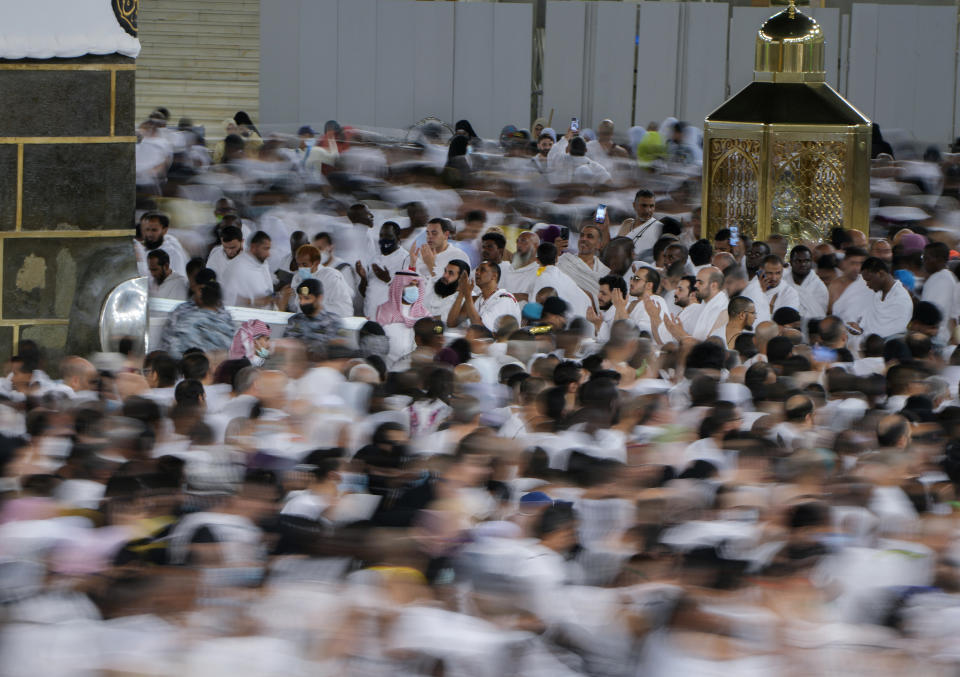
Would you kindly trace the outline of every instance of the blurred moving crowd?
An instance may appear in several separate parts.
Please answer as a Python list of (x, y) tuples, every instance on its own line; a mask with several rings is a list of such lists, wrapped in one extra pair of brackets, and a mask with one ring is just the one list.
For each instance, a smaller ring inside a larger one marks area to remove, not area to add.
[(34, 342), (20, 341), (0, 386), (0, 675), (708, 675), (955, 674), (960, 661), (955, 636), (960, 623), (960, 409), (957, 157), (874, 141), (871, 223), (805, 242), (777, 233), (763, 241), (726, 229), (702, 239), (699, 201), (702, 148), (698, 129), (672, 119), (620, 135), (611, 121), (554, 131), (546, 119), (481, 140), (465, 119), (451, 128), (431, 120), (394, 134), (339, 126), (262, 135), (248, 115), (227, 119), (218, 141), (160, 108), (139, 127), (137, 257), (154, 301), (165, 300), (156, 346), (140, 357), (131, 338), (114, 353), (67, 357), (54, 365)]

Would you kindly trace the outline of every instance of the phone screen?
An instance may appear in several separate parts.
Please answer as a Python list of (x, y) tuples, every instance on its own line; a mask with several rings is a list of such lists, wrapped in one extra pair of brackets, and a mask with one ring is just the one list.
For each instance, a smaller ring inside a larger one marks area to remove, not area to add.
[(732, 225), (729, 230), (730, 230), (730, 243), (731, 247), (736, 247), (739, 242), (739, 234), (738, 227)]
[(578, 118), (574, 117), (571, 119), (570, 129), (575, 132), (579, 132), (580, 125), (579, 122)]
[(603, 223), (606, 217), (606, 210), (607, 208), (605, 204), (600, 204), (597, 209), (595, 215), (595, 223)]

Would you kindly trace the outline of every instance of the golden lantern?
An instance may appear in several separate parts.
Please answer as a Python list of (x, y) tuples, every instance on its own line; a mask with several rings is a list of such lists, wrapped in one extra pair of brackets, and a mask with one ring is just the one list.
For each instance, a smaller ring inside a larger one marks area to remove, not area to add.
[(764, 239), (775, 232), (786, 235), (791, 245), (804, 240), (821, 241), (836, 226), (868, 231), (871, 122), (825, 82), (823, 33), (817, 21), (799, 12), (791, 0), (789, 7), (767, 20), (757, 33), (754, 81), (709, 115), (704, 122), (703, 237), (712, 237), (719, 229), (735, 227), (752, 239)]

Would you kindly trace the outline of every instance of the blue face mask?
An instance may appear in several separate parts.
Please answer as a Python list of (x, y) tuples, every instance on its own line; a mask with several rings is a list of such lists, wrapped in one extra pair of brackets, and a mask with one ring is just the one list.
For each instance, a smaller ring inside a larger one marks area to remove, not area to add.
[(419, 290), (417, 287), (409, 286), (404, 288), (403, 293), (403, 301), (408, 304), (412, 304), (416, 302), (419, 298)]
[(302, 280), (307, 280), (312, 278), (312, 272), (310, 268), (299, 268), (298, 271)]

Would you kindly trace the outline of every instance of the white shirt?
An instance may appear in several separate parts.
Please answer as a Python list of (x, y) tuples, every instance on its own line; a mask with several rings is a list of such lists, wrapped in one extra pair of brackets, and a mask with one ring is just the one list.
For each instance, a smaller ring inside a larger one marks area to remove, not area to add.
[(594, 257), (592, 266), (588, 266), (578, 255), (569, 252), (562, 255), (557, 262), (557, 267), (573, 279), (582, 290), (589, 294), (592, 298), (596, 299), (599, 291), (599, 279), (610, 273), (610, 269), (600, 261), (599, 255)]
[(505, 262), (500, 264), (501, 272), (500, 287), (514, 294), (529, 294), (533, 286), (539, 266), (535, 259), (521, 268), (515, 268), (512, 263)]
[(433, 316), (438, 317), (445, 323), (446, 323), (450, 310), (458, 297), (458, 293), (456, 290), (451, 294), (445, 297), (438, 296), (434, 287), (434, 281), (426, 283), (423, 302), (424, 306)]
[[(182, 245), (176, 237), (169, 234), (164, 235), (163, 243), (157, 248), (166, 252), (169, 257), (171, 270), (181, 275), (186, 276), (186, 264), (189, 259)], [(138, 270), (143, 277), (149, 275), (149, 271), (147, 261), (147, 256), (150, 252), (139, 242), (134, 240), (135, 252), (138, 264)]]
[(405, 270), (409, 267), (409, 252), (401, 246), (388, 255), (378, 254), (373, 260), (367, 272), (367, 287), (364, 302), (364, 314), (369, 318), (375, 318), (376, 312), (380, 305), (388, 300), (389, 290), (389, 284), (383, 282), (373, 273), (372, 263), (387, 270), (391, 277), (398, 271)]
[(485, 299), (481, 293), (474, 300), (475, 307), (481, 319), (484, 326), (492, 332), (496, 332), (499, 319), (505, 315), (511, 315), (520, 325), (520, 307), (513, 295), (503, 289), (497, 289), (490, 297)]
[(236, 258), (231, 259), (227, 257), (223, 249), (222, 245), (217, 245), (211, 249), (207, 259), (206, 267), (216, 272), (217, 280), (222, 282), (225, 277), (227, 268)]
[(634, 243), (634, 256), (639, 258), (642, 253), (651, 252), (654, 246), (661, 236), (662, 228), (662, 224), (657, 218), (652, 218), (639, 225), (635, 224), (633, 228), (626, 233), (622, 233), (617, 236), (624, 236), (630, 238)]
[(937, 337), (942, 343), (948, 343), (950, 338), (949, 321), (956, 316), (955, 299), (958, 287), (957, 278), (949, 269), (945, 268), (928, 277), (923, 286), (921, 300), (932, 303), (939, 309), (943, 316)]
[(235, 258), (228, 267), (221, 283), (225, 305), (237, 305), (238, 298), (251, 299), (273, 295), (273, 281), (268, 262), (260, 263), (249, 251), (244, 251)]
[(833, 305), (832, 314), (839, 317), (846, 323), (859, 322), (863, 315), (866, 308), (872, 301), (873, 292), (867, 287), (862, 277), (858, 276), (856, 280), (845, 288), (842, 294), (836, 300)]
[(182, 300), (186, 300), (188, 296), (189, 288), (188, 282), (186, 278), (172, 271), (165, 279), (162, 284), (158, 285), (155, 278), (151, 275), (149, 278), (149, 294), (153, 297)]
[(784, 271), (783, 281), (797, 292), (799, 300), (799, 307), (795, 307), (805, 320), (822, 318), (826, 316), (826, 311), (829, 299), (829, 294), (826, 286), (814, 271), (809, 272), (800, 284), (796, 283), (792, 273)]
[(876, 334), (884, 338), (905, 332), (913, 314), (913, 304), (911, 296), (899, 281), (895, 281), (889, 292), (885, 296), (880, 292), (874, 292), (872, 297), (864, 312), (860, 325), (863, 330), (863, 336)]
[(432, 272), (427, 266), (421, 256), (418, 258), (416, 271), (423, 277), (429, 279), (434, 279), (438, 276), (442, 275), (447, 264), (451, 261), (457, 259), (469, 264), (469, 257), (465, 252), (448, 240), (447, 246), (442, 252), (435, 254), (435, 260)]
[(691, 335), (699, 341), (704, 341), (712, 335), (718, 332), (723, 335), (724, 327), (714, 328), (721, 314), (726, 311), (729, 302), (729, 298), (725, 291), (719, 291), (709, 302), (698, 304), (703, 306), (703, 307), (697, 318), (693, 331)]
[[(668, 343), (674, 340), (672, 335), (667, 328), (663, 320), (664, 315), (669, 313), (668, 305), (663, 297), (654, 294), (650, 298), (659, 310), (660, 322), (658, 332), (659, 338), (662, 343)], [(647, 331), (652, 334), (652, 324), (648, 313), (642, 300), (638, 300), (633, 308), (630, 312), (629, 318), (639, 329)]]
[(784, 280), (789, 273), (784, 271), (784, 276), (778, 285), (765, 291), (764, 294), (767, 306), (771, 313), (771, 315), (781, 308), (785, 307), (789, 307), (799, 311), (800, 301), (799, 296), (796, 289), (787, 284)]
[(757, 314), (755, 324), (772, 320), (769, 302), (766, 298), (760, 282), (759, 277), (754, 277), (740, 295), (753, 301), (755, 308)]
[(529, 295), (529, 300), (534, 301), (538, 292), (543, 288), (552, 287), (556, 292), (558, 296), (569, 304), (573, 316), (586, 316), (587, 309), (591, 304), (590, 298), (571, 278), (554, 265), (544, 267), (541, 273), (534, 278), (533, 287)]

